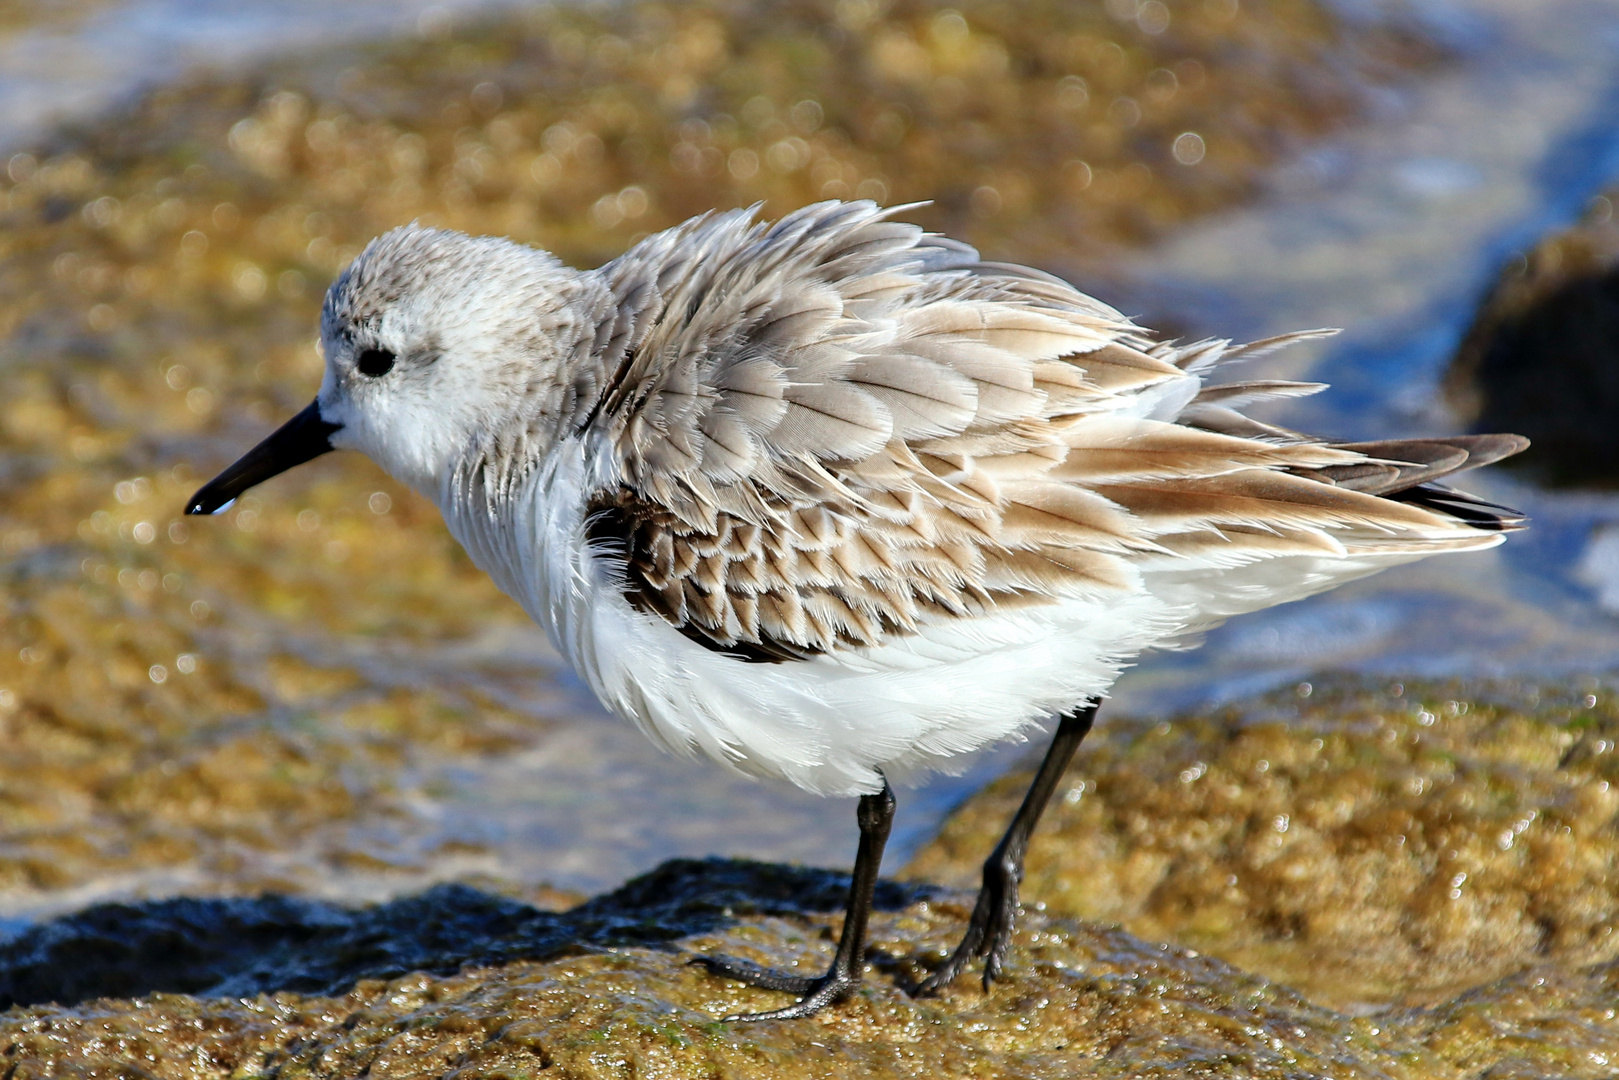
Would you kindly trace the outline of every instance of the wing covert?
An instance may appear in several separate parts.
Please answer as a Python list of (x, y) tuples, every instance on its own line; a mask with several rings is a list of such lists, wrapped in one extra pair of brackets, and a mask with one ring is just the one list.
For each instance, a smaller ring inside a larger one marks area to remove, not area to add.
[[(1128, 319), (1056, 278), (1025, 268), (982, 263), (972, 248), (893, 220), (871, 203), (822, 203), (763, 226), (744, 210), (698, 219), (647, 240), (599, 271), (626, 313), (604, 337), (608, 378), (588, 422), (617, 479), (589, 502), (590, 539), (623, 568), (625, 596), (706, 646), (750, 660), (779, 661), (883, 644), (935, 621), (1140, 589), (1142, 564), (1224, 544), (1233, 532), (1266, 536), (1254, 552), (1343, 551), (1336, 534), (1453, 530), (1455, 522), (1412, 503), (1395, 504), (1341, 485), (1368, 456), (1247, 419), (1237, 408), (1251, 399), (1313, 393), (1317, 385), (1264, 382), (1203, 388), (1201, 374), (1222, 357), (1243, 355), (1223, 341), (1177, 346), (1152, 342)], [(1252, 354), (1284, 343), (1279, 339), (1244, 348)]]

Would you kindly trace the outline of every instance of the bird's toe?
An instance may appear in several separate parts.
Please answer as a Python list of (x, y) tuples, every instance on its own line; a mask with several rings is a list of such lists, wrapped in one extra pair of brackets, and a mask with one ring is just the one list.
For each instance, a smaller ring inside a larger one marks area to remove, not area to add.
[(711, 973), (758, 988), (783, 991), (803, 995), (809, 994), (820, 980), (773, 970), (743, 959), (721, 954), (713, 956), (700, 956), (690, 960), (690, 964), (703, 966)]

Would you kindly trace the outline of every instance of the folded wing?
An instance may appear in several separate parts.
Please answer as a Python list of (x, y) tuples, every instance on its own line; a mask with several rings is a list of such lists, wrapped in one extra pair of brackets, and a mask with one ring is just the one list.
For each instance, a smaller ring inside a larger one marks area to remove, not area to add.
[(1026, 268), (981, 262), (971, 248), (896, 221), (870, 203), (823, 203), (762, 226), (746, 211), (708, 217), (651, 238), (602, 269), (621, 312), (602, 337), (612, 374), (585, 422), (612, 462), (615, 481), (592, 496), (590, 536), (622, 574), (626, 597), (707, 647), (753, 661), (785, 661), (883, 642), (988, 611), (1149, 589), (1151, 572), (1169, 565), (1200, 573), (1287, 555), (1335, 558), (1387, 549), (1405, 553), (1482, 545), (1515, 516), (1432, 481), (1522, 448), (1508, 436), (1333, 446), (1244, 416), (1249, 401), (1316, 391), (1316, 384), (1257, 382), (1204, 387), (1203, 376), (1219, 361), (1314, 335), (1310, 333), (1234, 349), (1226, 343), (1156, 344), (1125, 317), (1057, 279)]

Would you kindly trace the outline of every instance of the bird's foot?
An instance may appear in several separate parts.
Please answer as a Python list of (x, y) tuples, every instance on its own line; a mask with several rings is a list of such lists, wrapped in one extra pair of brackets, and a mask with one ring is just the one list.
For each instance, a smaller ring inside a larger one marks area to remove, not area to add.
[(1015, 873), (987, 872), (964, 937), (946, 961), (916, 988), (915, 996), (933, 996), (949, 984), (976, 958), (985, 958), (982, 980), (986, 993), (994, 981), (1001, 976), (1005, 958), (1011, 947), (1019, 902), (1017, 877)]
[(797, 1003), (776, 1010), (732, 1015), (722, 1018), (728, 1022), (746, 1022), (766, 1020), (795, 1019), (811, 1016), (852, 993), (860, 984), (860, 973), (843, 970), (844, 966), (836, 961), (824, 977), (814, 978), (792, 975), (768, 969), (746, 960), (720, 955), (694, 958), (690, 963), (704, 966), (712, 973), (759, 988), (789, 992), (801, 996)]

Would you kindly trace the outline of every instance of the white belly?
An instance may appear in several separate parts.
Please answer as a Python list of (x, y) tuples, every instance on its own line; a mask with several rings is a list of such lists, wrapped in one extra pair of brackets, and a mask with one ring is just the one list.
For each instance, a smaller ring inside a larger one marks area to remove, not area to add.
[[(884, 776), (896, 780), (951, 767), (952, 757), (1018, 735), (1033, 723), (1104, 696), (1124, 666), (1146, 649), (1212, 626), (1235, 614), (1299, 598), (1432, 551), (1399, 549), (1263, 559), (1244, 565), (1175, 559), (1143, 567), (1133, 591), (933, 624), (881, 647), (825, 654), (801, 662), (751, 663), (704, 648), (656, 615), (635, 610), (624, 596), (611, 560), (591, 552), (584, 529), (585, 495), (617, 480), (591, 470), (582, 444), (571, 442), (558, 447), (504, 514), (453, 512), (457, 504), (446, 498), (446, 518), (471, 555), (544, 629), (609, 710), (636, 723), (652, 740), (682, 756), (700, 753), (742, 773), (781, 778), (819, 794), (848, 796), (878, 791)], [(1489, 546), (1500, 538), (1484, 534), (1477, 546)]]
[(589, 551), (583, 521), (584, 496), (604, 479), (590, 475), (582, 445), (560, 446), (502, 521), (445, 511), (452, 528), (474, 558), (546, 631), (607, 708), (635, 723), (654, 741), (683, 756), (701, 753), (743, 773), (781, 778), (822, 795), (854, 795), (878, 791), (883, 781), (948, 767), (951, 757), (1018, 734), (1033, 723), (1105, 693), (1127, 661), (1147, 646), (1172, 636), (1185, 622), (1185, 615), (1142, 591), (1105, 604), (1079, 601), (936, 626), (883, 647), (779, 663), (750, 663), (701, 647), (656, 615), (640, 613), (625, 599), (610, 563)]

